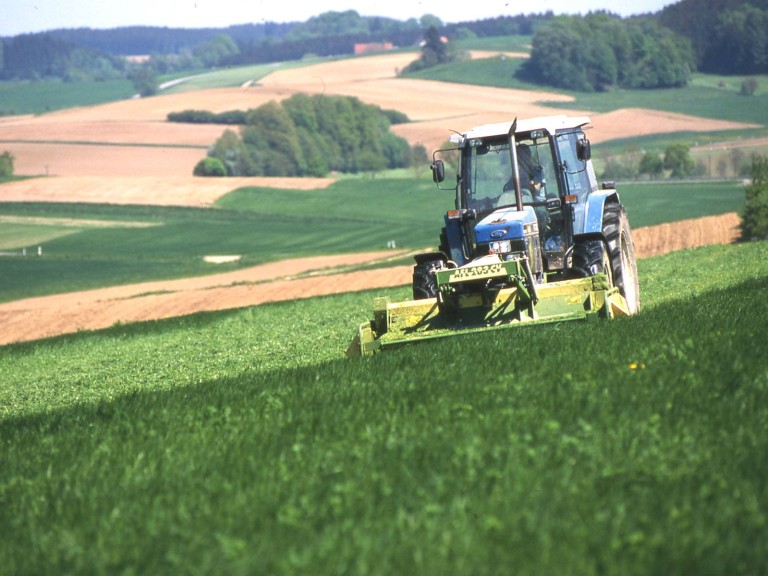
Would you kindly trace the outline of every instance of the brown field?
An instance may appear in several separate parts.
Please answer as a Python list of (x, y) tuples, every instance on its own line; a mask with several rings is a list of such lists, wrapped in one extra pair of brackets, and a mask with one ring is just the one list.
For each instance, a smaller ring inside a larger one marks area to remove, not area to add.
[[(0, 345), (49, 337), (84, 330), (107, 328), (118, 322), (124, 323), (153, 320), (205, 311), (222, 310), (337, 293), (406, 285), (411, 282), (412, 265), (360, 271), (343, 271), (344, 266), (380, 261), (393, 257), (393, 252), (295, 259), (201, 278), (146, 283), (22, 300), (0, 304)], [(637, 229), (634, 233), (637, 257), (641, 258), (705, 244), (730, 243), (738, 236), (738, 217), (735, 213)]]
[(190, 176), (162, 176), (158, 177), (122, 177), (118, 178), (74, 177), (38, 178), (7, 183), (0, 186), (0, 202), (77, 202), (179, 206), (210, 206), (219, 198), (235, 189), (250, 186), (311, 190), (328, 187), (334, 180), (327, 178), (280, 178), (258, 177), (217, 179), (213, 178), (197, 178)]

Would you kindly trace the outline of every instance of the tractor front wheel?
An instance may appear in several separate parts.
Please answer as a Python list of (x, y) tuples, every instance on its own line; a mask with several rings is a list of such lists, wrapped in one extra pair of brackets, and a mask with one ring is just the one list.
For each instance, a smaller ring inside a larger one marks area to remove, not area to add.
[(425, 261), (417, 264), (414, 268), (413, 275), (413, 296), (414, 300), (433, 298), (437, 296), (437, 286), (435, 273), (439, 270), (446, 268), (446, 263), (440, 259), (434, 259)]

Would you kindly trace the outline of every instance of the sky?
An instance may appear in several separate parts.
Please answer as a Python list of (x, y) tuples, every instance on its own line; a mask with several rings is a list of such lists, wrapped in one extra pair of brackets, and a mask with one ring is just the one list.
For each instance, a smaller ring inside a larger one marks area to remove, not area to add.
[(355, 10), (362, 16), (383, 16), (403, 20), (420, 17), (425, 14), (433, 14), (446, 23), (476, 20), (501, 16), (546, 12), (575, 14), (598, 10), (608, 10), (622, 16), (657, 11), (677, 0), (537, 0), (531, 1), (509, 0), (364, 0), (0, 0), (0, 37), (61, 28), (87, 27), (101, 29), (136, 25), (159, 26), (178, 28), (224, 27), (235, 24), (303, 21), (327, 11)]

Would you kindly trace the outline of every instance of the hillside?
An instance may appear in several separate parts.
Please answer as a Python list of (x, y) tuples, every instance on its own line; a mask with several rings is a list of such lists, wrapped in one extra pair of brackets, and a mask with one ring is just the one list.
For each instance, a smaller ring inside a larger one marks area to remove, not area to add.
[[(321, 63), (271, 72), (253, 84), (244, 81), (242, 87), (201, 90), (69, 110), (33, 117), (0, 118), (4, 144), (17, 157), (17, 174), (47, 174), (59, 176), (92, 176), (122, 178), (145, 176), (190, 176), (195, 164), (224, 129), (218, 126), (173, 124), (165, 121), (168, 113), (188, 109), (205, 109), (215, 112), (256, 107), (271, 100), (281, 100), (297, 93), (356, 96), (365, 102), (405, 113), (413, 122), (394, 126), (394, 132), (414, 144), (421, 143), (430, 151), (440, 146), (454, 130), (461, 130), (471, 126), (508, 120), (510, 116), (529, 117), (553, 114), (550, 103), (574, 101), (572, 96), (547, 92), (472, 86), (451, 83), (397, 78), (396, 73), (416, 57), (416, 53), (400, 53)], [(710, 134), (719, 131), (750, 128), (748, 124), (633, 108), (592, 115), (594, 129), (590, 135), (595, 143), (656, 133), (697, 132)], [(589, 109), (563, 108), (562, 113), (589, 116)], [(474, 58), (489, 57), (488, 52), (474, 52)]]
[[(591, 110), (574, 107), (574, 97), (568, 94), (461, 84), (444, 81), (398, 78), (396, 73), (417, 56), (413, 51), (341, 60), (294, 64), (269, 71), (261, 67), (226, 70), (217, 75), (190, 79), (185, 89), (176, 88), (161, 96), (79, 107), (41, 115), (2, 118), (3, 143), (16, 157), (17, 174), (49, 174), (47, 178), (34, 178), (0, 184), (0, 200), (9, 216), (62, 218), (78, 220), (89, 209), (54, 206), (60, 202), (92, 207), (108, 220), (134, 218), (111, 206), (188, 206), (213, 208), (232, 190), (245, 187), (267, 187), (287, 189), (284, 197), (305, 207), (308, 197), (291, 191), (329, 187), (332, 179), (204, 179), (191, 177), (192, 168), (224, 128), (220, 126), (167, 123), (167, 113), (187, 109), (207, 109), (214, 112), (254, 107), (268, 101), (284, 99), (295, 93), (348, 95), (383, 108), (403, 111), (412, 121), (394, 126), (394, 131), (412, 144), (425, 144), (429, 150), (439, 147), (454, 129), (509, 119), (511, 111), (522, 117), (552, 114), (555, 103), (568, 114), (589, 114)], [(355, 242), (366, 237), (364, 245), (347, 242), (332, 219), (321, 223), (314, 220), (305, 246), (285, 236), (291, 214), (277, 220), (271, 207), (261, 240), (254, 233), (257, 216), (231, 215), (226, 234), (220, 217), (200, 219), (194, 227), (184, 211), (149, 217), (161, 227), (127, 231), (123, 228), (95, 231), (81, 224), (62, 226), (55, 219), (53, 237), (28, 220), (16, 221), (0, 239), (5, 249), (18, 252), (45, 237), (45, 256), (35, 267), (31, 261), (5, 261), (4, 289), (15, 298), (99, 288), (109, 285), (173, 279), (215, 273), (202, 257), (219, 254), (245, 256), (241, 263), (223, 265), (226, 271), (275, 259), (317, 255), (322, 250), (368, 252), (382, 250), (393, 237), (399, 245), (415, 249), (433, 242), (433, 229), (404, 218), (410, 205), (421, 214), (441, 213), (451, 201), (443, 194), (438, 200), (424, 170), (411, 174), (420, 181), (376, 183), (376, 193), (398, 194), (404, 209), (373, 221), (359, 213), (340, 223)], [(593, 127), (588, 134), (595, 145), (663, 135), (697, 134), (710, 139), (715, 134), (741, 133), (752, 124), (639, 108), (635, 99), (632, 107), (591, 114)], [(414, 191), (427, 187), (432, 191), (416, 206), (401, 187)], [(479, 65), (499, 57), (497, 52), (475, 51), (470, 54)], [(371, 183), (347, 181), (344, 194), (358, 194)], [(687, 218), (732, 212), (740, 207), (729, 203), (724, 210), (676, 217)], [(143, 318), (130, 313), (101, 320), (122, 321)], [(322, 216), (326, 203), (313, 201), (313, 209)], [(177, 313), (193, 312), (201, 307), (176, 306)], [(504, 59), (523, 59), (525, 53), (507, 52)], [(724, 195), (730, 184), (706, 194)], [(153, 211), (138, 207), (141, 221)], [(77, 318), (66, 330), (84, 325)], [(729, 223), (723, 237), (733, 237)], [(315, 196), (334, 202), (332, 195)], [(27, 206), (19, 213), (15, 203)], [(663, 208), (672, 219), (676, 212)], [(205, 241), (200, 232), (212, 235)]]
[(768, 374), (761, 348), (768, 337), (763, 289), (768, 278), (766, 243), (693, 250), (640, 262), (644, 310), (634, 319), (521, 328), (406, 347), (361, 362), (339, 358), (356, 322), (370, 314), (370, 294), (346, 295), (133, 325), (0, 349), (0, 443), (0, 523), (8, 529), (0, 544), (0, 563), (11, 573), (231, 573), (314, 574), (320, 572), (501, 574), (510, 571), (556, 573), (566, 564), (571, 574), (756, 573), (766, 564), (766, 436)]

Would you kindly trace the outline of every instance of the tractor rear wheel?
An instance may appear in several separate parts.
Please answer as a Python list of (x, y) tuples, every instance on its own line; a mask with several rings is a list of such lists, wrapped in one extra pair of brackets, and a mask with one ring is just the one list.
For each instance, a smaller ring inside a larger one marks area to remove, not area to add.
[(617, 287), (626, 301), (631, 314), (638, 312), (640, 305), (638, 279), (634, 248), (628, 221), (624, 208), (618, 204), (608, 204), (604, 210), (602, 229), (605, 240), (584, 240), (576, 243), (573, 252), (572, 272), (581, 277), (588, 277), (605, 272), (611, 286)]
[(640, 296), (635, 251), (628, 219), (623, 206), (619, 204), (609, 204), (605, 206), (603, 218), (603, 234), (606, 239), (610, 263), (612, 284), (617, 287), (626, 300), (631, 315), (635, 313), (640, 309)]
[(440, 259), (434, 259), (419, 263), (414, 267), (413, 276), (413, 296), (414, 300), (433, 298), (437, 296), (437, 286), (435, 273), (439, 270), (446, 268), (445, 262)]

